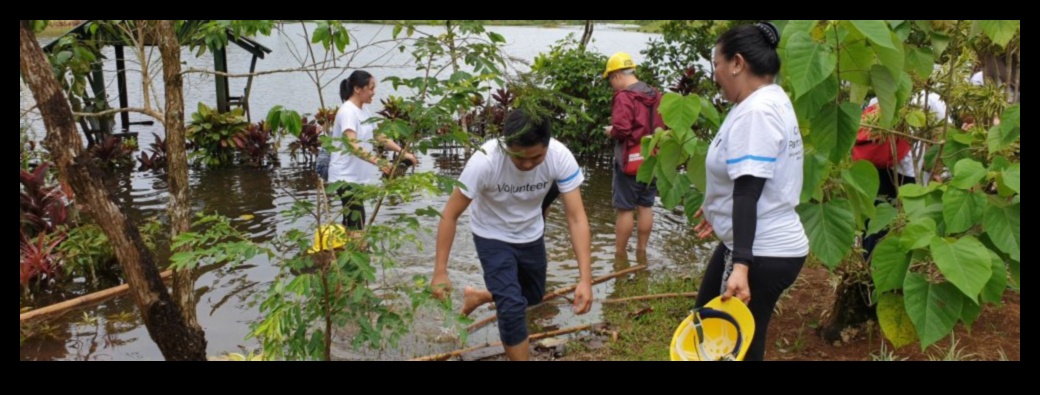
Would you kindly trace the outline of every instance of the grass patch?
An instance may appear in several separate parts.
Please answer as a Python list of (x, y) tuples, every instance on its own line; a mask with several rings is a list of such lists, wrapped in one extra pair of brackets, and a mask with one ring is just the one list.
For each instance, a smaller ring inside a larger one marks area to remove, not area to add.
[[(620, 332), (619, 341), (611, 343), (601, 357), (610, 360), (669, 360), (668, 348), (674, 331), (682, 320), (688, 315), (694, 304), (694, 298), (666, 298), (607, 305), (604, 308), (604, 317), (613, 330)], [(631, 278), (619, 281), (615, 286), (615, 292), (609, 297), (612, 299), (666, 293), (690, 292), (697, 291), (700, 280), (674, 273), (653, 273), (642, 272)]]

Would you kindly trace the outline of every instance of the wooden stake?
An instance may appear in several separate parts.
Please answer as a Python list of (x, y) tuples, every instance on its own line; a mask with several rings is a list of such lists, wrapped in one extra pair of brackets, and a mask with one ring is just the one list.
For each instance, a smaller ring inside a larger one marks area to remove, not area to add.
[[(121, 295), (129, 291), (129, 284), (123, 284), (118, 286), (86, 295), (20, 314), (20, 322), (24, 322), (30, 320), (53, 314), (60, 313), (70, 309), (83, 306), (94, 303), (100, 302), (113, 297)], [(162, 280), (168, 280), (172, 275), (174, 271), (169, 270), (161, 273)]]
[(697, 298), (697, 292), (687, 292), (685, 293), (667, 293), (663, 294), (647, 295), (623, 298), (615, 299), (609, 299), (602, 301), (602, 304), (612, 304), (629, 302), (634, 301), (681, 297), (690, 298)]
[[(438, 361), (461, 355), (470, 352), (489, 347), (500, 346), (503, 344), (499, 341), (448, 352), (411, 359), (410, 361)], [(528, 341), (538, 340), (544, 338), (557, 336), (594, 328), (595, 323), (557, 330), (539, 333), (529, 336)]]

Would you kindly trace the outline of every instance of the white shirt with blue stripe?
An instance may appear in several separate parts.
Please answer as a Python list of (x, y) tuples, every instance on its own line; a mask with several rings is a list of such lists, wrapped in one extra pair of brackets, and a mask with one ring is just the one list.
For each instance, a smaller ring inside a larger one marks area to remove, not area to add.
[(758, 219), (753, 249), (754, 256), (775, 257), (805, 257), (809, 251), (808, 239), (795, 208), (799, 203), (803, 180), (803, 144), (795, 112), (788, 96), (778, 85), (771, 84), (759, 88), (731, 110), (711, 144), (706, 161), (707, 185), (703, 207), (705, 217), (713, 227), (717, 236), (729, 249), (733, 250), (733, 195), (736, 178), (747, 175), (767, 179), (757, 206)]
[(502, 148), (498, 140), (494, 139), (487, 142), (468, 160), (459, 180), (465, 187), (460, 190), (465, 196), (473, 200), (470, 206), (470, 224), (472, 232), (480, 237), (518, 244), (535, 241), (543, 235), (544, 225), (541, 204), (553, 183), (557, 183), (561, 195), (579, 188), (585, 179), (570, 149), (555, 139), (551, 139), (543, 162), (530, 171), (520, 171)]

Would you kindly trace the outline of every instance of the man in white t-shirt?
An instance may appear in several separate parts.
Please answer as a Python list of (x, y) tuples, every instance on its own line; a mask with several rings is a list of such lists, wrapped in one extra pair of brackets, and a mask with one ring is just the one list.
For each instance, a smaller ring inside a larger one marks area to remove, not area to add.
[(466, 287), (462, 314), (467, 315), (481, 305), (495, 301), (501, 339), (510, 360), (527, 360), (529, 356), (526, 308), (541, 303), (545, 290), (547, 259), (544, 241), (543, 201), (555, 182), (562, 198), (580, 274), (579, 284), (574, 293), (574, 311), (578, 314), (585, 314), (592, 307), (591, 246), (590, 231), (579, 188), (585, 179), (573, 155), (563, 144), (552, 138), (549, 119), (537, 120), (517, 109), (506, 118), (503, 138), (490, 140), (469, 159), (459, 179), (464, 188), (455, 189), (443, 211), (437, 238), (435, 271), (431, 283), (436, 296), (443, 297), (451, 287), (447, 269), (448, 259), (455, 236), (458, 218), (474, 202), (470, 223), (476, 248), (484, 273), (487, 291)]

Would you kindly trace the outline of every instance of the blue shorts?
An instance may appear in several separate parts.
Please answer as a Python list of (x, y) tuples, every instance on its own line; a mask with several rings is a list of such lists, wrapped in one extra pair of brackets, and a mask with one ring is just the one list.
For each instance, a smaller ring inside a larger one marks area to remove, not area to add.
[(474, 236), (475, 247), (483, 269), (485, 283), (495, 302), (499, 325), (500, 336), (502, 343), (508, 346), (518, 345), (528, 338), (526, 310), (529, 306), (540, 304), (545, 291), (547, 260), (544, 237), (530, 243), (516, 244)]
[(627, 211), (631, 210), (635, 210), (637, 206), (642, 207), (653, 207), (657, 193), (656, 179), (649, 184), (647, 184), (636, 181), (636, 176), (625, 175), (615, 161), (613, 173), (613, 206), (618, 209)]

